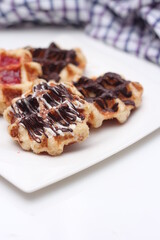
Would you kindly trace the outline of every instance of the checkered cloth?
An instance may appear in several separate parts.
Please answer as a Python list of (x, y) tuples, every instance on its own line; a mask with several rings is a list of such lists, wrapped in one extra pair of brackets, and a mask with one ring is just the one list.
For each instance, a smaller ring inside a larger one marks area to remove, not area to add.
[(86, 33), (95, 38), (100, 39), (106, 43), (125, 51), (144, 58), (157, 64), (160, 65), (160, 0), (0, 0), (0, 27), (6, 27), (14, 25), (27, 23), (38, 24), (67, 25), (84, 26)]

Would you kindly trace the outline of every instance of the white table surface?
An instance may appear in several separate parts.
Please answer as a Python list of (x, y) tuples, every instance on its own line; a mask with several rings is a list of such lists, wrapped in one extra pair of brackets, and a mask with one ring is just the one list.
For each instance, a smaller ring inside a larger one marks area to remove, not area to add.
[[(31, 239), (46, 240), (61, 239), (70, 240), (88, 240), (92, 239), (109, 240), (115, 239), (122, 240), (149, 239), (160, 240), (160, 135), (160, 129), (153, 133), (128, 148), (100, 163), (92, 167), (47, 188), (31, 194), (26, 194), (17, 189), (2, 178), (0, 178), (0, 240), (26, 240)], [(34, 37), (34, 34), (45, 34), (45, 31), (54, 31), (50, 29), (47, 30), (31, 29), (24, 30), (21, 29), (17, 30), (1, 30), (1, 47), (6, 44), (6, 41), (10, 41), (11, 46), (16, 42), (20, 43), (20, 39), (28, 33), (30, 37)], [(141, 61), (141, 67), (150, 74), (156, 77), (160, 77), (154, 74), (155, 66), (147, 69), (148, 64), (144, 61)], [(119, 57), (126, 55), (109, 47), (108, 47)], [(60, 30), (57, 29), (54, 34), (60, 34)], [(131, 61), (135, 58), (131, 56)], [(139, 62), (136, 66), (139, 67)]]

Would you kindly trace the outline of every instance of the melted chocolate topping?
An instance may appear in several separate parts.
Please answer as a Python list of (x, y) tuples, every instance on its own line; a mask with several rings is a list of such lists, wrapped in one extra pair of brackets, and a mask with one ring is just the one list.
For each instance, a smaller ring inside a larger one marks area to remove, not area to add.
[(40, 63), (42, 65), (42, 69), (43, 73), (42, 78), (43, 78), (48, 81), (52, 79), (56, 80), (58, 82), (60, 78), (59, 75), (59, 74), (64, 67), (66, 67), (67, 64), (71, 63), (77, 66), (78, 64), (76, 60), (76, 54), (74, 50), (63, 50), (58, 47), (55, 43), (51, 43), (49, 47), (48, 48), (44, 48), (30, 49), (31, 52), (33, 57), (33, 61)]
[(12, 106), (13, 112), (15, 117), (19, 119), (19, 123), (23, 125), (27, 129), (29, 134), (36, 142), (40, 143), (42, 134), (43, 134), (48, 138), (50, 135), (53, 136), (63, 135), (64, 132), (73, 132), (73, 128), (76, 124), (77, 121), (81, 122), (84, 118), (83, 114), (79, 110), (78, 104), (82, 104), (78, 101), (77, 105), (72, 103), (73, 97), (71, 93), (66, 89), (64, 85), (61, 84), (56, 86), (51, 86), (46, 83), (42, 83), (37, 85), (33, 89), (33, 93), (24, 98), (17, 100)]
[(76, 87), (82, 94), (87, 102), (98, 104), (99, 107), (105, 111), (114, 112), (118, 111), (118, 103), (110, 104), (109, 105), (109, 100), (113, 100), (114, 99), (119, 98), (127, 105), (131, 105), (135, 106), (135, 105), (134, 101), (130, 100), (131, 95), (132, 97), (132, 92), (127, 90), (127, 86), (130, 82), (123, 79), (120, 75), (113, 73), (109, 72), (100, 77), (95, 80), (90, 79), (85, 77), (82, 77), (75, 83), (74, 84)]

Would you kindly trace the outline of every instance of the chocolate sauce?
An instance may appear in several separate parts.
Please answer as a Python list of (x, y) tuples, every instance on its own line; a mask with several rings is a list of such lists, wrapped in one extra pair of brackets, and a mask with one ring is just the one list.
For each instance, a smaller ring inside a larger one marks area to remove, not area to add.
[(73, 126), (75, 126), (77, 121), (81, 121), (85, 119), (83, 115), (78, 108), (73, 102), (72, 104), (73, 97), (71, 93), (67, 89), (64, 85), (61, 84), (56, 86), (51, 86), (47, 83), (42, 83), (37, 85), (33, 89), (33, 93), (24, 98), (19, 99), (12, 105), (12, 109), (15, 116), (23, 126), (27, 129), (29, 134), (36, 142), (41, 143), (41, 136), (44, 134), (46, 137), (53, 136), (63, 135), (64, 132), (73, 132)]
[(42, 66), (42, 71), (43, 73), (42, 78), (43, 78), (48, 81), (52, 79), (53, 79), (58, 82), (60, 78), (59, 75), (59, 74), (67, 65), (67, 64), (71, 63), (77, 66), (78, 64), (76, 60), (76, 54), (74, 50), (63, 50), (58, 47), (55, 43), (51, 43), (49, 47), (48, 48), (44, 48), (30, 49), (31, 53), (32, 53), (33, 61), (40, 63)]
[(118, 103), (116, 103), (112, 104), (111, 101), (107, 101), (109, 100), (113, 100), (114, 99), (119, 98), (127, 105), (131, 105), (135, 106), (135, 105), (134, 101), (130, 100), (130, 98), (132, 95), (131, 91), (128, 91), (127, 86), (130, 82), (123, 79), (120, 75), (113, 73), (108, 72), (102, 76), (94, 80), (90, 79), (86, 77), (82, 77), (75, 83), (74, 84), (79, 91), (81, 92), (84, 97), (85, 100), (91, 103), (93, 103), (98, 104), (98, 105), (101, 109), (105, 111), (114, 112), (118, 111)]

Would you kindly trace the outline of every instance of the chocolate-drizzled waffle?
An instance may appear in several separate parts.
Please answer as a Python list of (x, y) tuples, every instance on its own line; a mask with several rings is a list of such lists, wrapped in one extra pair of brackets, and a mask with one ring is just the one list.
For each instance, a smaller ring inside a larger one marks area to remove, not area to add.
[(24, 49), (10, 50), (7, 51), (3, 49), (0, 49), (0, 114), (2, 114), (5, 108), (6, 109), (11, 103), (12, 99), (19, 96), (23, 93), (30, 88), (33, 82), (37, 77), (37, 76), (41, 74), (41, 65), (32, 61), (32, 57), (31, 53), (27, 50)]
[(48, 48), (28, 48), (32, 54), (33, 58), (33, 61), (40, 63), (42, 66), (42, 74), (41, 78), (45, 79), (46, 81), (53, 80), (59, 82), (60, 78), (62, 82), (71, 81), (74, 77), (76, 74), (82, 75), (84, 69), (86, 65), (86, 59), (82, 52), (79, 48), (70, 50), (66, 50), (62, 49), (55, 44), (56, 43), (51, 43)]
[(141, 103), (141, 99), (143, 88), (139, 83), (124, 80), (120, 75), (113, 73), (108, 72), (103, 75), (97, 78), (92, 78), (92, 79), (85, 77), (79, 77), (74, 84), (78, 90), (83, 96), (85, 100), (89, 103), (91, 110), (90, 117), (89, 115), (88, 123), (92, 126), (97, 128), (102, 125), (103, 120), (111, 119), (115, 118), (121, 123), (125, 122), (130, 114), (131, 110), (137, 108)]
[(27, 92), (20, 98), (14, 100), (11, 106), (6, 109), (4, 113), (4, 117), (10, 124), (8, 128), (11, 137), (19, 143), (24, 150), (31, 150), (36, 153), (46, 152), (51, 155), (57, 155), (63, 152), (63, 146), (82, 141), (88, 136), (89, 132), (88, 126), (86, 123), (88, 119), (89, 111), (87, 102), (80, 98), (79, 93), (73, 85), (69, 84), (57, 83), (53, 81), (47, 82), (43, 80), (37, 80), (31, 91)]

